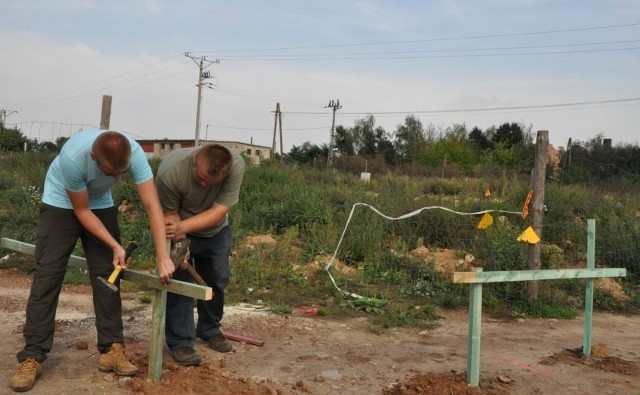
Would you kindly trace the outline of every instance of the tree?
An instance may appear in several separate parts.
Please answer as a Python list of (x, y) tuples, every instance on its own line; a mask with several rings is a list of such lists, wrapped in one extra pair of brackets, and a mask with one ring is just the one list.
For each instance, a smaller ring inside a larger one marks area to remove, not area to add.
[(467, 131), (466, 126), (463, 122), (462, 124), (455, 124), (451, 127), (447, 127), (443, 135), (443, 139), (449, 141), (465, 141), (467, 138)]
[(336, 126), (334, 139), (335, 147), (337, 151), (347, 155), (355, 155), (353, 136), (349, 130), (345, 128), (342, 125)]
[(506, 148), (511, 148), (516, 145), (523, 143), (525, 141), (523, 129), (519, 124), (515, 123), (505, 123), (498, 127), (496, 131), (492, 141), (494, 143), (503, 143)]
[(362, 119), (355, 121), (354, 125), (350, 130), (353, 137), (354, 147), (355, 153), (359, 155), (373, 155), (376, 153), (375, 124), (375, 119), (373, 115), (370, 115)]
[(381, 127), (376, 128), (377, 149), (377, 153), (383, 155), (385, 163), (390, 164), (396, 164), (396, 155), (393, 143), (390, 138), (389, 134)]
[(0, 151), (8, 151), (19, 152), (23, 151), (24, 147), (24, 143), (27, 142), (27, 138), (17, 129), (10, 129), (2, 128), (0, 131)]
[(300, 146), (293, 146), (287, 156), (289, 160), (296, 162), (307, 163), (313, 163), (314, 159), (319, 156), (325, 158), (327, 157), (328, 153), (328, 147), (326, 144), (322, 144), (322, 146), (318, 146), (307, 141)]
[(57, 145), (57, 150), (59, 151), (61, 150), (63, 145), (66, 143), (69, 138), (70, 137), (59, 136), (55, 141), (56, 147)]
[(405, 125), (398, 125), (395, 132), (395, 139), (394, 144), (397, 157), (399, 162), (409, 162), (417, 159), (419, 153), (426, 149), (426, 140), (422, 123), (414, 115), (410, 115), (405, 118)]
[(492, 148), (492, 144), (490, 140), (478, 127), (474, 127), (468, 136), (468, 140), (477, 146), (482, 150), (486, 150), (487, 149)]

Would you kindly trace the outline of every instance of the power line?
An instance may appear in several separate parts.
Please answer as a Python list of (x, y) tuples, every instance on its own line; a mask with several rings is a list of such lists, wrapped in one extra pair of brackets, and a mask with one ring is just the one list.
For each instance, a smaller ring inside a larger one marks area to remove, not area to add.
[(553, 55), (577, 53), (615, 52), (638, 50), (640, 47), (629, 47), (627, 48), (595, 49), (585, 50), (550, 51), (538, 52), (525, 52), (503, 53), (475, 54), (443, 55), (426, 55), (422, 56), (418, 55), (406, 56), (375, 56), (335, 57), (303, 58), (299, 57), (281, 58), (258, 58), (260, 57), (239, 59), (221, 58), (228, 61), (318, 61), (353, 60), (357, 61), (362, 60), (387, 60), (410, 59), (426, 59), (449, 58), (463, 58), (486, 57), (517, 56)]
[(270, 48), (259, 48), (239, 50), (226, 50), (222, 51), (218, 50), (195, 52), (193, 53), (214, 53), (237, 52), (266, 51), (288, 50), (326, 48), (352, 47), (359, 46), (386, 45), (405, 44), (431, 42), (443, 41), (466, 40), (471, 40), (491, 38), (527, 36), (552, 34), (574, 32), (587, 31), (622, 28), (640, 26), (640, 21), (635, 23), (612, 25), (596, 26), (571, 29), (562, 29), (516, 33), (503, 33), (484, 35), (448, 37), (411, 40), (401, 40), (344, 44), (305, 46), (280, 47)]
[[(36, 106), (40, 103), (49, 99), (72, 94), (79, 91), (85, 90), (88, 88), (96, 86), (115, 80), (119, 79), (124, 76), (141, 71), (147, 72), (143, 78), (169, 70), (187, 62), (176, 65), (172, 65), (166, 68), (151, 72), (148, 71), (152, 67), (166, 62), (180, 55), (175, 55), (159, 61), (133, 69), (83, 86), (71, 89), (36, 99), (17, 103), (13, 106)], [(118, 83), (119, 85), (140, 79), (136, 77), (133, 79)], [(101, 90), (105, 88), (96, 88), (90, 92)], [(85, 96), (89, 92), (80, 93)]]
[[(292, 54), (280, 54), (262, 55), (265, 56), (257, 59), (267, 59), (271, 58), (292, 56), (305, 57), (347, 56), (376, 55), (391, 55), (408, 54), (431, 53), (469, 52), (490, 51), (502, 51), (511, 50), (532, 49), (559, 48), (593, 46), (636, 43), (640, 40), (632, 40), (608, 41), (599, 42), (577, 43), (567, 44), (545, 45), (514, 46), (504, 47), (471, 48), (455, 49), (437, 49), (421, 50), (399, 51), (363, 52), (350, 52), (334, 53), (330, 52), (316, 53), (307, 53), (291, 55)], [(230, 60), (242, 60), (254, 55), (234, 55), (230, 56), (226, 56), (225, 59)], [(591, 51), (599, 51), (602, 49), (593, 49)], [(634, 48), (619, 48), (622, 49), (635, 49)], [(534, 51), (530, 54), (536, 54)]]
[[(208, 124), (207, 126), (217, 127), (227, 129), (241, 130), (258, 131), (272, 131), (272, 128), (257, 128), (243, 127), (239, 127), (224, 125), (220, 125)], [(310, 127), (308, 128), (286, 128), (287, 131), (296, 131), (315, 130), (326, 129), (326, 127)]]
[[(481, 112), (490, 111), (518, 110), (529, 109), (558, 108), (591, 105), (612, 104), (638, 102), (640, 101), (640, 97), (636, 98), (631, 98), (615, 99), (596, 101), (578, 102), (551, 104), (524, 106), (492, 107), (481, 108), (459, 109), (431, 110), (394, 111), (352, 112), (342, 112), (343, 115), (357, 115), (380, 114), (385, 114), (392, 115), (412, 113), (413, 114), (426, 114), (449, 113)], [(324, 113), (318, 112), (297, 112), (293, 111), (287, 113), (293, 114), (320, 115)]]
[[(32, 109), (36, 109), (40, 110), (50, 108), (81, 102), (101, 96), (105, 88), (101, 88), (88, 92), (84, 93), (75, 97), (62, 99), (59, 100), (41, 104), (34, 104), (21, 108), (24, 112)], [(121, 92), (149, 84), (179, 74), (186, 73), (185, 69), (180, 71), (162, 76), (135, 84), (119, 88), (113, 88), (122, 85), (132, 81), (129, 81), (118, 83), (107, 89), (112, 93)]]

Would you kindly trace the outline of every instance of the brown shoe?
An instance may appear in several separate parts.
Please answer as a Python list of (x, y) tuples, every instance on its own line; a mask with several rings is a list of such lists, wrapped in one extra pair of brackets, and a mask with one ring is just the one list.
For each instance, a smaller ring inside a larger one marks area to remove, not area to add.
[(14, 391), (19, 392), (24, 392), (30, 390), (34, 385), (38, 376), (40, 375), (41, 371), (41, 366), (39, 362), (32, 358), (28, 358), (20, 364), (17, 371), (12, 378), (11, 382), (11, 386)]
[(225, 337), (222, 333), (218, 333), (212, 337), (207, 340), (208, 346), (212, 349), (219, 352), (224, 353), (230, 352), (233, 348), (231, 344)]
[(128, 361), (123, 344), (119, 343), (113, 343), (109, 352), (101, 354), (99, 360), (98, 369), (102, 372), (115, 372), (116, 375), (125, 376), (132, 376), (138, 374), (138, 368)]
[(201, 364), (201, 358), (194, 349), (193, 347), (181, 346), (171, 350), (171, 353), (175, 361), (179, 364), (185, 366), (195, 366)]

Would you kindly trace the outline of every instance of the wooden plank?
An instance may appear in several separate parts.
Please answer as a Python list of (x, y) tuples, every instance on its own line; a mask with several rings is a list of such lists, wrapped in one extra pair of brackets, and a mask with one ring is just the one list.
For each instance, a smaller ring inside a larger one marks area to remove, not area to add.
[[(6, 248), (22, 253), (30, 255), (35, 255), (35, 245), (22, 242), (13, 239), (5, 238), (0, 238), (0, 247)], [(86, 270), (87, 268), (86, 259), (82, 257), (74, 255), (71, 255), (69, 259), (68, 264), (73, 267)]]
[[(168, 286), (165, 286), (155, 274), (153, 274), (128, 268), (121, 273), (121, 279), (154, 289), (158, 289), (202, 300), (211, 300), (213, 296), (212, 288), (187, 282), (172, 280)], [(31, 255), (34, 255), (36, 249), (34, 245), (7, 238), (0, 238), (0, 247)], [(69, 261), (69, 265), (81, 269), (87, 269), (86, 258), (71, 254)]]
[(559, 269), (537, 270), (505, 271), (475, 272), (453, 272), (453, 283), (479, 283), (502, 282), (531, 281), (540, 280), (572, 279), (583, 278), (618, 277), (622, 277), (626, 276), (626, 269), (622, 268), (587, 268), (583, 269)]
[(139, 271), (128, 268), (122, 272), (121, 279), (133, 282), (137, 284), (152, 288), (158, 290), (162, 290), (203, 300), (211, 300), (213, 296), (213, 292), (211, 287), (202, 286), (193, 283), (176, 280), (172, 280), (168, 285), (164, 285), (157, 275)]
[(151, 381), (156, 382), (160, 380), (162, 373), (162, 363), (166, 313), (166, 309), (167, 291), (156, 289), (155, 292), (154, 302), (152, 312), (152, 320), (149, 356), (148, 377)]

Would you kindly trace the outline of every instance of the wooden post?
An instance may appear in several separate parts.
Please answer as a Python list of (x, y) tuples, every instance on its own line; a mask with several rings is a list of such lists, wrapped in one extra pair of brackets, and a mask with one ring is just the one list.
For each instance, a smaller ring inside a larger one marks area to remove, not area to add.
[(280, 111), (280, 105), (281, 104), (277, 103), (275, 113), (274, 120), (274, 124), (273, 139), (272, 144), (271, 159), (275, 159), (276, 155), (276, 133), (278, 122), (279, 115)]
[(444, 178), (445, 176), (445, 171), (447, 163), (447, 154), (445, 153), (443, 162), (441, 178)]
[(100, 125), (100, 130), (109, 130), (110, 126), (110, 118), (111, 112), (112, 96), (107, 95), (103, 95), (102, 100), (102, 105)]
[(282, 163), (284, 157), (283, 148), (283, 144), (282, 127), (282, 123), (281, 112), (279, 108), (278, 109), (278, 118), (279, 126), (280, 150), (281, 157), (280, 159)]
[[(593, 277), (586, 280), (585, 302), (584, 323), (583, 350), (582, 352), (584, 356), (589, 356), (591, 351), (591, 342), (592, 320), (593, 304), (594, 282)], [(587, 259), (587, 269), (595, 269), (595, 219), (588, 219)]]
[[(480, 363), (481, 324), (482, 308), (482, 283), (472, 283), (470, 287), (469, 319), (468, 336), (467, 376), (467, 383), (472, 386), (476, 387), (479, 385)], [(481, 272), (483, 268), (474, 268), (473, 272)]]
[[(166, 315), (166, 311), (167, 291), (162, 289), (154, 289), (154, 301), (152, 311), (152, 324), (150, 338), (148, 378), (153, 382), (157, 382), (161, 379), (164, 342), (164, 338)], [(166, 243), (169, 254), (171, 251), (171, 241), (168, 239)]]
[(162, 370), (162, 356), (164, 345), (164, 337), (166, 313), (166, 309), (167, 291), (156, 289), (154, 292), (154, 302), (152, 310), (152, 323), (150, 339), (148, 377), (151, 381), (156, 382), (160, 381)]
[[(547, 159), (547, 153), (549, 140), (548, 137), (548, 131), (542, 130), (537, 132), (535, 160), (532, 178), (532, 188), (534, 192), (531, 203), (532, 227), (538, 236), (542, 239), (544, 210), (545, 181)], [(532, 270), (538, 270), (541, 266), (540, 258), (541, 246), (541, 242), (529, 246), (528, 255), (528, 268)], [(532, 281), (527, 284), (527, 299), (530, 301), (537, 299), (538, 289), (538, 282)]]

